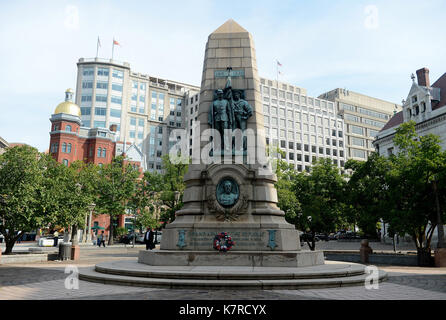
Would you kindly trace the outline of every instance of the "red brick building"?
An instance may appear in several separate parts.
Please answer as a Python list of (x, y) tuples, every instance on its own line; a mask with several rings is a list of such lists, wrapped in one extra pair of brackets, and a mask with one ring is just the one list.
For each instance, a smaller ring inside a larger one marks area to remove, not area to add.
[[(132, 150), (133, 157), (129, 158), (126, 162), (138, 167), (142, 174), (144, 166), (144, 160), (143, 153), (134, 145), (127, 146), (127, 143), (116, 142), (116, 125), (112, 125), (110, 129), (102, 128), (89, 128), (81, 126), (81, 111), (79, 106), (73, 103), (73, 90), (68, 88), (65, 94), (65, 101), (58, 105), (50, 119), (51, 122), (49, 154), (58, 162), (68, 165), (77, 160), (100, 165), (111, 163), (114, 156), (118, 154), (124, 154), (128, 150)], [(110, 220), (108, 215), (98, 215), (92, 217), (91, 227), (95, 226), (105, 228), (105, 233), (108, 235), (110, 224)], [(123, 215), (118, 218), (118, 226), (123, 227), (132, 219), (129, 216)], [(137, 157), (141, 154), (141, 158)]]

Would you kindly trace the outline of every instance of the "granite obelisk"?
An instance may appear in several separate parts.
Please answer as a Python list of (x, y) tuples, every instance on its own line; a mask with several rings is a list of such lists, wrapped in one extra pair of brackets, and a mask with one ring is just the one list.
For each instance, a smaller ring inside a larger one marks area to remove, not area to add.
[[(304, 266), (323, 264), (323, 256), (321, 252), (301, 254), (298, 233), (294, 226), (285, 221), (284, 214), (277, 206), (277, 192), (274, 186), (277, 179), (265, 157), (265, 142), (262, 104), (254, 43), (250, 33), (234, 21), (230, 19), (208, 36), (203, 67), (198, 120), (199, 124), (199, 134), (195, 134), (193, 158), (185, 178), (186, 187), (183, 198), (184, 207), (176, 213), (176, 220), (164, 228), (160, 251), (141, 252), (139, 258), (142, 263), (161, 265), (211, 265), (223, 263), (227, 265)], [(219, 252), (215, 246), (215, 236), (223, 233), (227, 234), (235, 242), (227, 252)], [(237, 136), (223, 137), (223, 131), (233, 134), (241, 127), (244, 138)], [(217, 143), (220, 138), (225, 147)]]

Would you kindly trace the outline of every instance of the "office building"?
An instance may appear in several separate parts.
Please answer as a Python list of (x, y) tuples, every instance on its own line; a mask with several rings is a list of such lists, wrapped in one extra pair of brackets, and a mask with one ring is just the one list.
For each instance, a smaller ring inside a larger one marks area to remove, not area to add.
[(299, 171), (309, 171), (313, 162), (320, 158), (330, 158), (334, 164), (340, 168), (344, 167), (346, 156), (344, 138), (344, 120), (338, 116), (333, 102), (322, 99), (307, 96), (305, 89), (275, 80), (260, 78), (260, 89), (263, 106), (264, 121), (267, 146), (277, 146), (284, 152), (286, 161), (291, 164)]
[(162, 156), (169, 152), (169, 135), (172, 130), (178, 128), (185, 128), (186, 117), (184, 109), (186, 94), (193, 95), (200, 91), (199, 87), (135, 72), (131, 70), (129, 63), (97, 58), (87, 59), (81, 58), (77, 64), (78, 68), (76, 95), (76, 103), (81, 107), (81, 120), (83, 126), (94, 128), (108, 128), (112, 125), (116, 125), (117, 140), (133, 143), (144, 153), (147, 171), (162, 170)]
[(393, 114), (401, 109), (400, 105), (344, 89), (338, 88), (322, 94), (318, 97), (324, 99), (334, 102), (337, 114), (344, 119), (345, 127), (346, 159), (366, 160), (371, 152), (375, 151), (373, 144), (374, 139), (378, 133), (386, 124), (393, 115)]

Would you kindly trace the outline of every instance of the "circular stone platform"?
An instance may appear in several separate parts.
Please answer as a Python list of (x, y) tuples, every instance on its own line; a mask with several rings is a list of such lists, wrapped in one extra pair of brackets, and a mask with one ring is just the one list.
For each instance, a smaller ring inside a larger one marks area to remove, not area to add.
[[(79, 279), (107, 284), (112, 284), (147, 287), (188, 288), (237, 289), (293, 289), (337, 287), (356, 285), (364, 285), (367, 275), (364, 265), (329, 261), (322, 265), (307, 267), (259, 267), (237, 266), (152, 266), (129, 260), (131, 261), (117, 261), (100, 263), (93, 267), (80, 271)], [(385, 272), (379, 270), (379, 280), (381, 281), (387, 277)]]

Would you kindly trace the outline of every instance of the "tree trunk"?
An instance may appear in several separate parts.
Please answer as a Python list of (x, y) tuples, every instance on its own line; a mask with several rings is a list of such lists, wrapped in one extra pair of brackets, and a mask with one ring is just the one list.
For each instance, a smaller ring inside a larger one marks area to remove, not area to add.
[(431, 254), (431, 249), (429, 248), (417, 248), (417, 260), (418, 266), (423, 267), (429, 267), (433, 266), (433, 260)]
[(114, 244), (113, 239), (113, 227), (114, 229), (113, 222), (113, 217), (114, 216), (110, 215), (110, 223), (109, 234), (108, 245), (112, 245)]
[(72, 227), (72, 231), (71, 240), (73, 246), (78, 245), (78, 229), (77, 225), (73, 225)]
[(441, 217), (441, 213), (440, 204), (439, 200), (437, 186), (435, 178), (433, 182), (433, 186), (435, 197), (437, 216), (437, 227), (438, 237), (437, 248), (445, 248), (446, 246), (445, 240), (443, 223)]
[(7, 255), (12, 253), (12, 250), (16, 241), (16, 239), (12, 239), (8, 238), (5, 237), (5, 242), (6, 248), (4, 254)]

